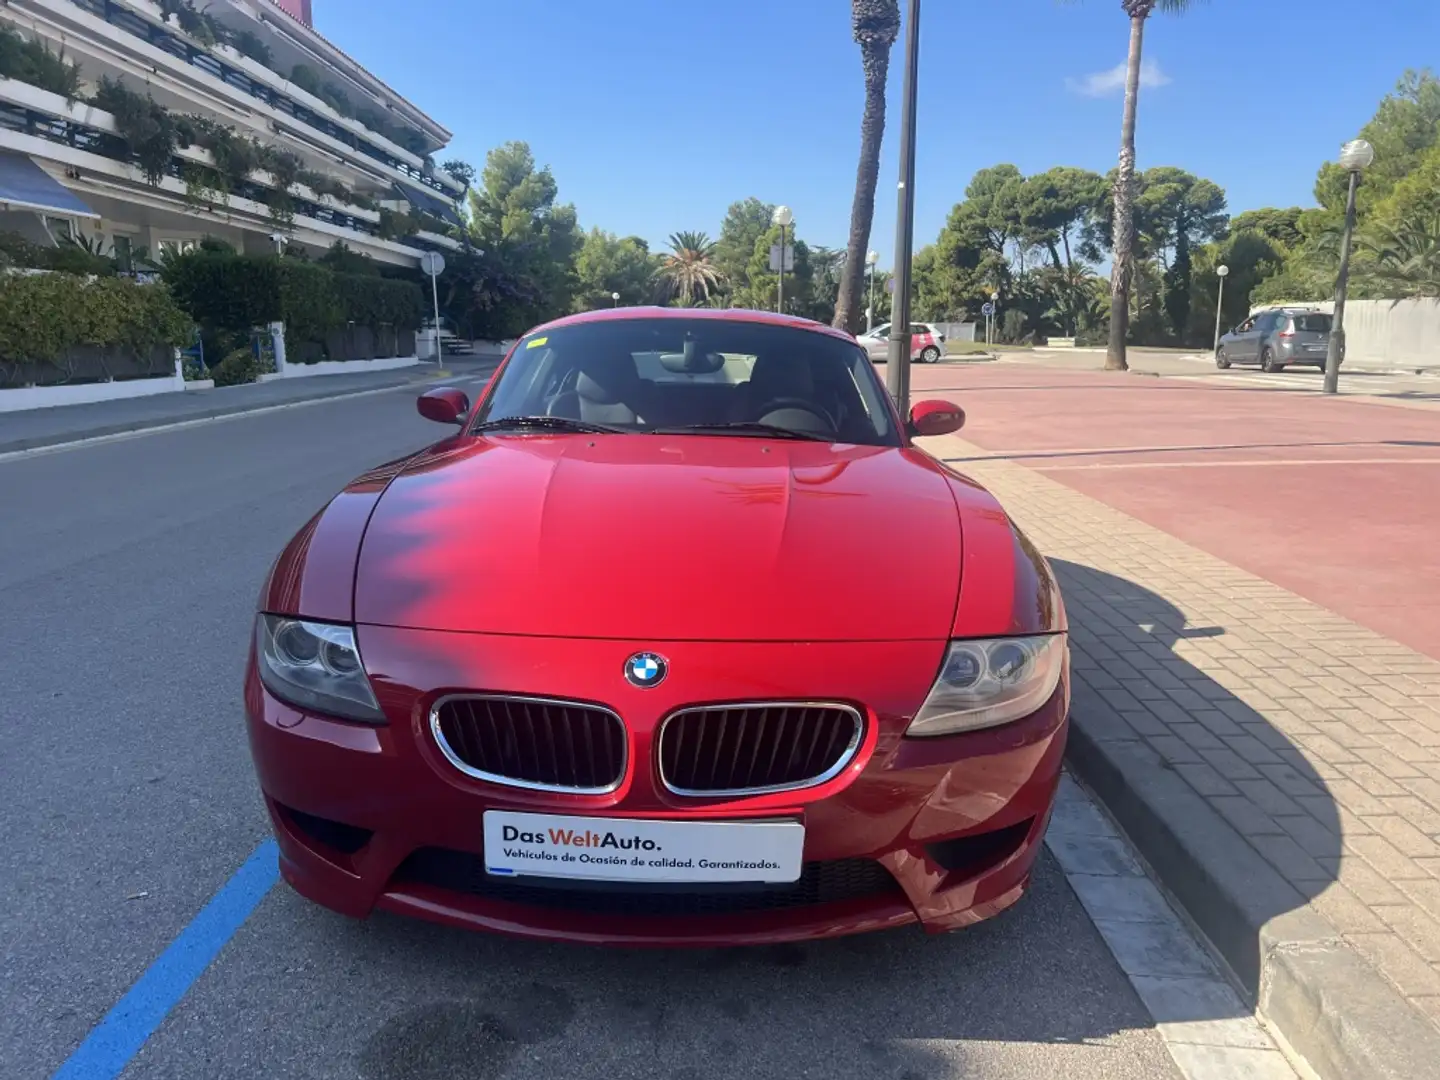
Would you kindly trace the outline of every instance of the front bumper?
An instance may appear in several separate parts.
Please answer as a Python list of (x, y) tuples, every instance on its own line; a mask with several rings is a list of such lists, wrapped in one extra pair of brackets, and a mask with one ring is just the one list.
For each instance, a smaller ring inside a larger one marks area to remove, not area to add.
[[(801, 644), (581, 641), (430, 632), (361, 626), (357, 638), (389, 725), (374, 727), (307, 714), (273, 698), (260, 684), (252, 656), (244, 691), (254, 763), (280, 846), (281, 873), (298, 892), (325, 906), (358, 918), (377, 908), (453, 924), (542, 939), (651, 945), (726, 945), (805, 940), (918, 923), (935, 933), (963, 927), (1005, 910), (1024, 893), (1058, 784), (1067, 727), (1068, 670), (1050, 701), (1033, 715), (1001, 728), (938, 739), (906, 740), (901, 735), (940, 666), (943, 642)], [(686, 820), (797, 819), (805, 824), (805, 875), (797, 886), (730, 895), (617, 895), (602, 888), (558, 888), (544, 881), (488, 878), (481, 863), (483, 814), (486, 809)], [(817, 698), (852, 702), (865, 712), (865, 736), (850, 767), (817, 788), (725, 800), (677, 797), (657, 783), (653, 737), (662, 719), (681, 705)], [(473, 689), (603, 702), (623, 716), (632, 746), (625, 778), (617, 790), (606, 795), (561, 795), (511, 788), (466, 777), (445, 760), (429, 731), (428, 708), (442, 694)], [(625, 657), (642, 649), (669, 657), (671, 677), (654, 690), (631, 688), (620, 675)]]

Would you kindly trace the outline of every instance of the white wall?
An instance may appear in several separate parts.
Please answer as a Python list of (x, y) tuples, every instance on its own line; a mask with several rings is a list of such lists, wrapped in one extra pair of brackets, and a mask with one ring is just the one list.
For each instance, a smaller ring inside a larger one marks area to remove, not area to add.
[[(1383, 369), (1424, 370), (1440, 374), (1440, 299), (1414, 300), (1351, 300), (1347, 302), (1345, 318), (1346, 344), (1346, 366)], [(1333, 313), (1333, 300), (1302, 305)], [(1280, 305), (1258, 305), (1255, 310)]]

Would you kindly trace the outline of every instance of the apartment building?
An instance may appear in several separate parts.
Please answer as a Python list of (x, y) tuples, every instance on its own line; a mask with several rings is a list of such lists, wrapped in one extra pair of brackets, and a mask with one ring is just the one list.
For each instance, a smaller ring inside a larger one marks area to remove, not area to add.
[(444, 229), (457, 223), (464, 186), (434, 164), (452, 134), (312, 29), (309, 0), (9, 0), (0, 6), (0, 32), (11, 31), (30, 49), (42, 42), (62, 65), (40, 55), (41, 76), (28, 74), (37, 64), (11, 64), (11, 77), (0, 79), (0, 230), (19, 233), (33, 242), (52, 243), (67, 233), (120, 258), (187, 249), (208, 235), (224, 239), (242, 251), (261, 254), (287, 243), (318, 255), (338, 241), (385, 264), (415, 266), (424, 252), (458, 247)]

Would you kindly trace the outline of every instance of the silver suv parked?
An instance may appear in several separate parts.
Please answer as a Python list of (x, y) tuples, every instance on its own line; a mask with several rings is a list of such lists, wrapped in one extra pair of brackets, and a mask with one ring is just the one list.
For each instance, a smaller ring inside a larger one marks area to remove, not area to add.
[(1258, 312), (1221, 338), (1215, 359), (1218, 368), (1225, 369), (1234, 364), (1258, 364), (1265, 372), (1278, 372), (1290, 365), (1310, 365), (1325, 369), (1333, 317), (1328, 313), (1308, 308), (1281, 308)]

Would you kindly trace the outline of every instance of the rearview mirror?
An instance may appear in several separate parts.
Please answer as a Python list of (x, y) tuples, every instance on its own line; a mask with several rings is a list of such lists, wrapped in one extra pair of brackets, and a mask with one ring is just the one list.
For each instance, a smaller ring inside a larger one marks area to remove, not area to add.
[(439, 423), (461, 425), (469, 411), (470, 404), (467, 395), (458, 389), (450, 387), (439, 387), (426, 392), (417, 399), (417, 409), (420, 415), (428, 419)]
[(950, 402), (938, 400), (926, 400), (917, 403), (911, 408), (908, 427), (911, 435), (924, 437), (949, 434), (961, 429), (966, 421), (964, 411), (958, 406)]

